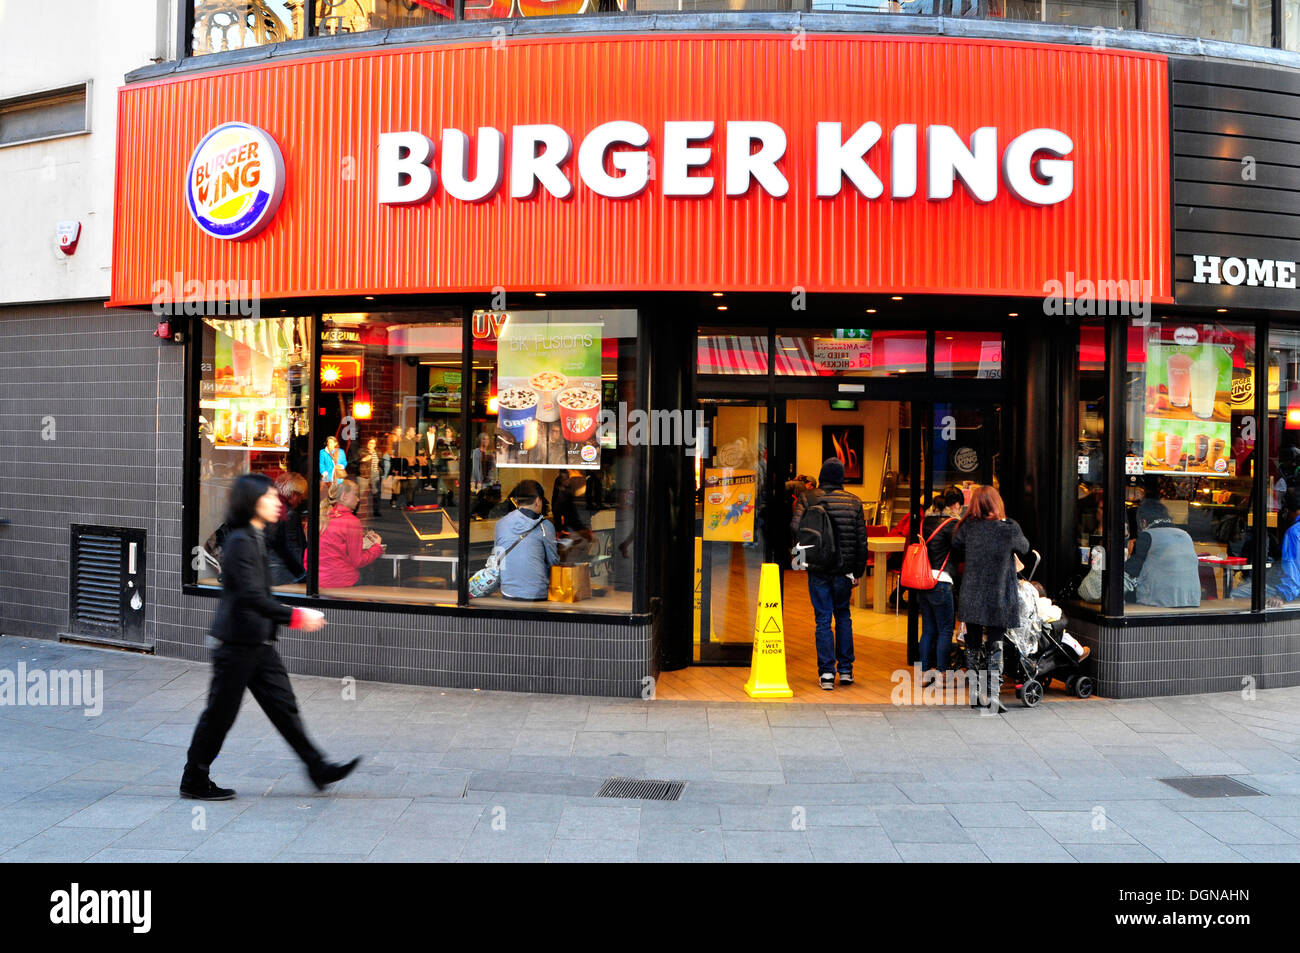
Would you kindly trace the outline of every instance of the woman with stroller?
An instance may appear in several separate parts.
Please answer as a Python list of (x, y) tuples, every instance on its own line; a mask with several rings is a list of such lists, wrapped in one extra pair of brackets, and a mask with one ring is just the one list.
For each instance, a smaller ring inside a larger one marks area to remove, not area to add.
[(923, 674), (923, 686), (927, 687), (938, 679), (944, 679), (948, 669), (954, 623), (953, 583), (956, 569), (952, 554), (952, 543), (964, 498), (960, 491), (952, 487), (932, 496), (921, 526), (921, 539), (925, 541), (932, 575), (935, 580), (934, 588), (928, 590), (918, 589), (912, 591), (912, 597), (917, 599), (921, 620), (920, 656)]
[(1006, 710), (1000, 701), (1003, 638), (1006, 630), (1020, 624), (1016, 555), (1028, 557), (1030, 546), (1018, 523), (1006, 517), (1004, 503), (996, 488), (985, 484), (973, 492), (967, 514), (954, 532), (952, 545), (955, 561), (965, 560), (965, 566), (959, 592), (962, 619), (967, 625), (966, 648), (969, 671), (977, 676), (971, 691), (971, 707), (982, 707), (1000, 714)]

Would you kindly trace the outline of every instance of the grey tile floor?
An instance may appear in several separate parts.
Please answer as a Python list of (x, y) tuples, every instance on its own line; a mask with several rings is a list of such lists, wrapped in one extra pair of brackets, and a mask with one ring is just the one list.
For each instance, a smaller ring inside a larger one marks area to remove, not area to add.
[[(1114, 862), (1300, 860), (1300, 689), (1124, 701), (1051, 704), (988, 718), (967, 709), (692, 703), (499, 693), (358, 683), (349, 699), (335, 679), (293, 678), (309, 731), (332, 757), (366, 756), (357, 773), (322, 796), (312, 789), (299, 764), (250, 697), (213, 769), (214, 779), (240, 791), (234, 802), (201, 804), (176, 797), (184, 754), (207, 689), (207, 665), (8, 637), (0, 639), (0, 673), (78, 669), (103, 672), (104, 711), (88, 718), (81, 708), (0, 704), (0, 862), (475, 861), (621, 862), (828, 861), (915, 862)], [(689, 782), (678, 802), (617, 801), (593, 797), (608, 776), (675, 778)], [(1259, 797), (1195, 799), (1157, 781), (1160, 777), (1226, 773), (1263, 792)]]

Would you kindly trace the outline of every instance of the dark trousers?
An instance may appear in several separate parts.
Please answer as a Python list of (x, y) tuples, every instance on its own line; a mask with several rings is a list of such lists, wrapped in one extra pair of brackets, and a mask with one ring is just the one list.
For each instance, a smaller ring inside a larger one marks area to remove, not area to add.
[(1005, 628), (968, 623), (966, 639), (967, 667), (968, 672), (978, 673), (980, 696), (984, 698), (996, 697), (1001, 685), (1002, 663), (1002, 643), (1005, 633)]
[(809, 571), (808, 576), (809, 592), (816, 623), (816, 642), (819, 675), (835, 672), (837, 661), (839, 674), (851, 673), (854, 661), (853, 637), (850, 604), (852, 585), (844, 574), (825, 575)]
[(236, 720), (245, 688), (249, 690), (274, 726), (309, 768), (314, 768), (323, 762), (323, 755), (307, 737), (287, 672), (273, 644), (247, 645), (222, 642), (212, 653), (212, 678), (206, 707), (197, 724), (188, 753), (187, 768), (207, 772), (220, 751), (226, 736)]
[(913, 589), (912, 596), (917, 600), (921, 619), (920, 656), (922, 670), (948, 670), (954, 621), (954, 606), (951, 583), (938, 582), (931, 590)]

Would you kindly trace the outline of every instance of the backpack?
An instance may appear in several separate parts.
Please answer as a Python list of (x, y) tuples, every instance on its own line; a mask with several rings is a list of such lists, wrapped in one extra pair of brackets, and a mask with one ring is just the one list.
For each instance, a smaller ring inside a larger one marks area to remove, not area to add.
[[(954, 519), (950, 517), (942, 522), (927, 539), (910, 544), (906, 549), (900, 576), (901, 585), (908, 588), (924, 590), (934, 589), (937, 581), (932, 572), (928, 552), (928, 544)], [(938, 571), (942, 572), (951, 556), (951, 551)]]
[(792, 568), (796, 570), (809, 570), (817, 572), (833, 572), (838, 569), (840, 560), (833, 522), (824, 502), (824, 497), (819, 496), (807, 505), (798, 525), (795, 535), (795, 544), (792, 548)]

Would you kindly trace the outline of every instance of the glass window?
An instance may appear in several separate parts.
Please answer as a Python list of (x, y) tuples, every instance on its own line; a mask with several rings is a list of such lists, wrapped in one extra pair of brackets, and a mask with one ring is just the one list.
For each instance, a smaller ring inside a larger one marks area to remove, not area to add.
[(206, 318), (199, 324), (201, 338), (196, 342), (199, 365), (199, 456), (198, 537), (192, 548), (192, 564), (198, 584), (219, 586), (221, 550), (227, 529), (224, 518), (230, 488), (241, 474), (260, 472), (275, 480), (285, 504), (281, 522), (266, 535), (273, 587), (284, 591), (305, 593), (305, 504), (313, 471), (309, 459), (313, 320), (307, 316), (257, 319)]
[(713, 374), (728, 375), (766, 375), (769, 369), (768, 348), (768, 332), (760, 328), (727, 328), (701, 327), (697, 339), (697, 373), (701, 375)]
[(28, 96), (22, 96), (0, 101), (0, 147), (82, 133), (88, 128), (87, 102), (87, 85), (82, 85)]
[(1261, 46), (1272, 46), (1272, 13), (1271, 0), (1150, 0), (1149, 8), (1148, 31)]
[(1076, 595), (1080, 601), (1099, 609), (1103, 601), (1102, 571), (1104, 564), (1103, 535), (1104, 531), (1105, 467), (1106, 374), (1105, 327), (1101, 323), (1082, 325), (1077, 350), (1077, 372), (1078, 376), (1076, 461), (1077, 481), (1073, 521), (1078, 550)]
[(383, 29), (433, 25), (454, 19), (454, 6), (450, 0), (444, 3), (437, 0), (315, 0), (316, 35), (333, 35)]
[(1136, 484), (1126, 503), (1127, 557), (1124, 565), (1126, 613), (1202, 611), (1241, 611), (1250, 607), (1249, 589), (1243, 590), (1243, 575), (1252, 569), (1243, 551), (1251, 512), (1251, 465), (1255, 434), (1253, 403), (1233, 399), (1243, 393), (1254, 364), (1254, 328), (1246, 325), (1163, 318), (1131, 330), (1128, 359), (1127, 434), (1134, 454), (1141, 459), (1130, 464)]
[[(478, 605), (629, 612), (633, 610), (634, 526), (637, 446), (668, 441), (695, 422), (677, 410), (678, 419), (651, 418), (636, 408), (637, 311), (548, 311), (475, 312), (473, 322), (469, 540), (470, 573), (484, 567), (490, 554), (515, 546), (502, 562), (500, 592), (472, 600)], [(526, 502), (541, 489), (541, 516), (532, 515)]]
[(909, 374), (924, 375), (927, 369), (926, 332), (838, 328), (811, 330), (779, 330), (777, 335), (776, 374), (796, 376), (891, 377)]
[(1283, 11), (1283, 45), (1285, 49), (1293, 51), (1300, 51), (1300, 0), (1285, 0)]
[(1000, 333), (995, 332), (937, 331), (935, 339), (934, 372), (937, 378), (963, 378), (1000, 379), (1002, 375), (1002, 339)]
[[(1266, 498), (1267, 547), (1265, 607), (1273, 609), (1300, 604), (1300, 330), (1274, 330), (1270, 334), (1267, 364), (1267, 457), (1269, 492)], [(1253, 550), (1246, 548), (1243, 553), (1253, 560)]]
[(472, 20), (551, 16), (571, 16), (587, 14), (605, 14), (626, 12), (626, 0), (465, 0), (465, 20)]
[(460, 517), (458, 502), (461, 447), (462, 327), (458, 311), (327, 314), (321, 318), (320, 405), (315, 416), (313, 472), (320, 489), (319, 591), (322, 596), (371, 601), (457, 603)]
[(194, 0), (194, 28), (192, 38), (193, 54), (197, 55), (267, 45), (303, 37), (303, 3), (292, 0)]

